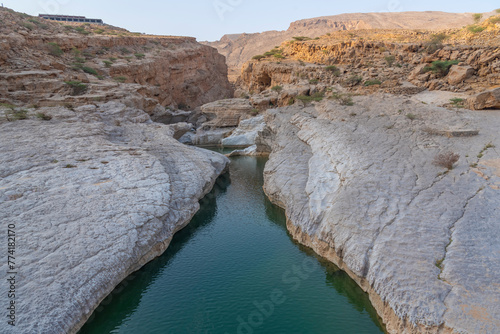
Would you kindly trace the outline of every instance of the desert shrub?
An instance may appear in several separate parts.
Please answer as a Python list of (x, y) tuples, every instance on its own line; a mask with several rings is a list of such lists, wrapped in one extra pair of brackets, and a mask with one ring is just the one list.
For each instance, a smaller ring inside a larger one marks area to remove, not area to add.
[(34, 25), (27, 22), (23, 22), (21, 25), (27, 29), (30, 30), (30, 31), (34, 29)]
[(332, 72), (335, 76), (339, 76), (340, 75), (340, 71), (336, 66), (332, 65), (326, 67), (326, 70)]
[(112, 61), (104, 60), (103, 62), (106, 68), (107, 66), (107, 68), (112, 67), (110, 66), (114, 63)]
[(135, 56), (137, 59), (141, 59), (145, 58), (145, 54), (140, 53), (136, 53)]
[(102, 29), (99, 29), (95, 30), (95, 33), (98, 34), (103, 34), (104, 32), (104, 30)]
[(344, 94), (337, 92), (333, 92), (331, 96), (330, 95), (330, 99), (336, 100), (338, 101), (340, 105), (349, 106), (353, 106), (354, 104), (352, 97), (350, 94)]
[(123, 55), (132, 53), (130, 50), (124, 47), (123, 46), (120, 50), (120, 51)]
[(386, 62), (389, 67), (392, 67), (396, 59), (395, 56), (391, 55), (389, 56), (387, 56), (384, 58)]
[(91, 74), (97, 76), (98, 74), (97, 70), (96, 70), (93, 68), (85, 66), (82, 66), (82, 70), (86, 73)]
[(492, 24), (496, 24), (500, 23), (500, 16), (498, 16), (490, 18), (488, 22)]
[(359, 84), (364, 79), (360, 76), (356, 75), (353, 75), (347, 79), (346, 82), (348, 85), (352, 85), (353, 86)]
[(274, 57), (280, 59), (284, 59), (285, 57), (281, 54), (274, 54)]
[(446, 34), (442, 33), (439, 34), (434, 34), (432, 35), (430, 40), (425, 44), (426, 50), (429, 53), (433, 53), (442, 48), (443, 46), (442, 42), (449, 37)]
[(434, 157), (433, 164), (437, 166), (446, 168), (450, 170), (453, 169), (453, 165), (459, 160), (459, 155), (452, 152), (446, 152), (438, 154)]
[(251, 58), (254, 60), (258, 60), (259, 61), (264, 58), (266, 58), (266, 56), (262, 55), (257, 55)]
[(117, 58), (112, 57), (108, 58), (109, 60), (109, 61), (113, 62), (117, 60)]
[(474, 34), (477, 33), (479, 33), (485, 30), (487, 28), (485, 27), (474, 25), (470, 25), (472, 26), (468, 26), (467, 29), (470, 32)]
[(412, 121), (418, 118), (417, 117), (415, 114), (409, 113), (407, 115), (406, 113), (406, 118), (410, 119)]
[(81, 57), (75, 57), (74, 59), (75, 63), (80, 64), (81, 64), (85, 63), (86, 59)]
[(64, 53), (58, 44), (53, 42), (51, 42), (47, 44), (48, 52), (53, 56), (60, 57)]
[(274, 86), (270, 89), (277, 92), (281, 92), (283, 88), (282, 86), (278, 85)]
[(36, 117), (42, 120), (47, 121), (51, 120), (52, 118), (51, 116), (47, 115), (44, 113), (38, 112), (40, 113), (36, 113)]
[(259, 109), (253, 108), (255, 109), (252, 109), (250, 113), (251, 113), (251, 115), (255, 116), (259, 114), (260, 110), (259, 112)]
[(482, 14), (478, 13), (474, 14), (473, 13), (473, 18), (475, 23), (479, 23), (481, 20), (483, 16)]
[(464, 102), (465, 100), (461, 98), (453, 98), (449, 100), (453, 106), (457, 108), (464, 108)]
[(317, 79), (312, 79), (308, 81), (310, 82), (308, 83), (312, 84), (316, 84), (320, 81)]
[(496, 13), (500, 13), (500, 9), (496, 9), (496, 11), (495, 9)]
[(4, 113), (8, 121), (10, 121), (23, 120), (28, 118), (27, 115), (28, 111), (23, 109), (21, 110), (16, 110), (12, 109), (9, 111)]
[(72, 90), (71, 95), (75, 96), (79, 95), (83, 95), (88, 89), (88, 87), (87, 85), (82, 83), (79, 81), (65, 81), (66, 84), (71, 87)]
[(75, 27), (74, 30), (78, 33), (85, 35), (89, 35), (90, 33), (89, 31), (85, 30), (86, 29), (82, 26), (77, 26), (79, 27)]
[(382, 82), (380, 80), (374, 79), (376, 80), (369, 80), (365, 81), (364, 85), (366, 86), (381, 85)]
[(8, 103), (0, 103), (0, 107), (8, 108), (9, 109), (14, 110), (16, 106), (12, 104)]
[(425, 72), (431, 71), (442, 76), (445, 76), (448, 72), (452, 65), (456, 65), (460, 62), (457, 60), (449, 60), (447, 61), (436, 61), (432, 62), (430, 66), (426, 66), (424, 69)]
[(311, 95), (299, 95), (295, 98), (304, 102), (308, 102), (315, 101), (319, 102), (320, 101), (324, 98), (324, 94), (319, 92), (318, 92)]
[(115, 77), (114, 80), (118, 82), (123, 83), (127, 80), (127, 78), (123, 76), (117, 76), (119, 77)]
[(304, 36), (297, 36), (292, 38), (296, 41), (306, 41), (311, 39), (311, 38)]

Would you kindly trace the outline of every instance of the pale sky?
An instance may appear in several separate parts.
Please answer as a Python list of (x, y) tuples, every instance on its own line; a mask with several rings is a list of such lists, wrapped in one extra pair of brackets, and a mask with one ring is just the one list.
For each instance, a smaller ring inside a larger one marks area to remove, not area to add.
[(291, 22), (301, 19), (345, 13), (370, 12), (425, 11), (472, 12), (470, 13), (489, 12), (500, 7), (499, 0), (473, 1), (429, 0), (360, 0), (356, 1), (288, 0), (194, 0), (190, 1), (154, 0), (47, 0), (0, 0), (6, 7), (35, 16), (41, 13), (51, 14), (81, 15), (90, 18), (100, 18), (106, 23), (136, 32), (163, 35), (194, 36), (200, 41), (220, 39), (224, 34), (248, 32), (246, 33), (260, 32), (268, 30), (286, 30)]

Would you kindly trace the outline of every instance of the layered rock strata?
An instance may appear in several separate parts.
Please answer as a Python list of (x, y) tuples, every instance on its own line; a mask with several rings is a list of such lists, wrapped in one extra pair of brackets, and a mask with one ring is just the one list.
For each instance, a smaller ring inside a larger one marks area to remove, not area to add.
[[(127, 276), (160, 254), (167, 248), (174, 233), (187, 224), (199, 207), (198, 201), (211, 189), (216, 179), (226, 168), (229, 160), (220, 154), (183, 145), (172, 137), (179, 128), (151, 122), (147, 114), (119, 103), (112, 102), (96, 106), (83, 106), (73, 111), (65, 108), (43, 108), (36, 111), (53, 120), (42, 120), (34, 116), (34, 111), (28, 112), (28, 119), (0, 124), (1, 141), (0, 150), (0, 217), (2, 222), (15, 225), (16, 243), (17, 286), (18, 296), (16, 302), (17, 318), (15, 327), (8, 326), (4, 320), (0, 325), (2, 333), (75, 333), (104, 298)], [(7, 291), (6, 279), (0, 283), (1, 291)], [(0, 267), (3, 273), (8, 271), (5, 261)], [(6, 240), (7, 229), (3, 228), (2, 237)]]
[[(273, 150), (265, 169), (265, 190), (271, 200), (286, 209), (288, 228), (293, 237), (346, 270), (368, 294), (390, 333), (497, 333), (500, 329), (500, 291), (498, 286), (500, 261), (498, 211), (500, 207), (500, 180), (498, 148), (500, 144), (497, 134), (499, 114), (491, 111), (486, 114), (451, 113), (445, 109), (412, 102), (408, 99), (385, 96), (356, 98), (353, 107), (342, 106), (330, 101), (306, 108), (290, 107), (270, 110), (267, 117), (268, 127), (267, 135), (259, 139)], [(460, 155), (452, 171), (436, 165), (435, 156), (447, 150)], [(441, 136), (438, 131), (468, 129), (480, 130), (465, 137)]]

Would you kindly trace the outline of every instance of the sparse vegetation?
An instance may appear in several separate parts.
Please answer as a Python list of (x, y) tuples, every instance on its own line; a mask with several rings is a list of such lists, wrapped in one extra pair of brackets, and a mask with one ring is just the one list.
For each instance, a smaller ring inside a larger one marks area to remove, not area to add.
[(326, 70), (332, 72), (335, 76), (339, 76), (340, 75), (340, 71), (336, 66), (332, 65), (326, 67)]
[(266, 56), (262, 55), (257, 55), (251, 58), (254, 60), (256, 60), (260, 61), (262, 59), (266, 58)]
[(418, 118), (417, 117), (415, 114), (409, 113), (407, 115), (406, 113), (406, 118), (410, 119), (412, 121)]
[(362, 82), (363, 78), (361, 76), (355, 75), (351, 75), (346, 81), (347, 84), (353, 86), (354, 86)]
[(444, 76), (448, 74), (449, 69), (452, 65), (456, 65), (460, 62), (457, 60), (450, 60), (446, 61), (436, 61), (432, 62), (430, 66), (426, 66), (424, 69), (425, 72), (431, 71), (441, 76)]
[(123, 76), (119, 76), (114, 78), (113, 79), (118, 82), (123, 83), (127, 80), (127, 78)]
[(28, 111), (24, 109), (20, 110), (11, 109), (11, 111), (9, 111), (5, 112), (5, 115), (8, 121), (10, 121), (23, 120), (28, 118), (27, 115)]
[(135, 56), (137, 59), (141, 59), (145, 58), (145, 54), (140, 53), (136, 53)]
[(63, 51), (57, 43), (51, 42), (47, 44), (48, 51), (50, 55), (58, 57), (62, 56), (64, 52)]
[(384, 58), (386, 62), (389, 67), (392, 67), (395, 62), (396, 59), (395, 56), (391, 55), (389, 56), (387, 56)]
[(474, 21), (476, 24), (480, 22), (483, 17), (483, 14), (478, 13), (474, 13), (476, 14), (473, 14), (473, 17)]
[(88, 88), (88, 86), (79, 81), (65, 81), (66, 84), (71, 87), (72, 90), (71, 95), (74, 96), (82, 95), (87, 92)]
[(297, 36), (295, 37), (291, 37), (296, 41), (304, 41), (311, 40), (311, 38), (304, 36)]
[(77, 26), (79, 27), (74, 27), (74, 30), (78, 33), (82, 34), (83, 35), (89, 35), (90, 33), (89, 31), (85, 30), (86, 29), (82, 26)]
[(472, 25), (467, 27), (468, 31), (474, 34), (479, 33), (485, 30), (487, 28), (485, 27), (480, 26), (476, 25)]
[(114, 63), (113, 62), (108, 60), (104, 60), (103, 62), (106, 68), (107, 66), (107, 68), (112, 67), (110, 66)]
[(281, 92), (283, 88), (282, 86), (278, 85), (274, 86), (271, 88), (272, 91)]
[(432, 35), (430, 40), (426, 43), (426, 51), (429, 53), (433, 53), (442, 48), (443, 46), (443, 41), (449, 37), (446, 34), (442, 33), (438, 34), (434, 34)]
[(27, 22), (23, 22), (22, 25), (22, 26), (31, 31), (32, 30), (34, 29), (34, 25)]
[(450, 151), (438, 154), (434, 157), (433, 164), (437, 166), (446, 168), (449, 170), (453, 169), (453, 165), (458, 161), (460, 156)]
[(82, 66), (82, 70), (86, 73), (91, 74), (97, 76), (98, 76), (98, 73), (96, 69), (90, 67), (84, 66)]
[(252, 109), (250, 113), (251, 113), (252, 116), (254, 116), (258, 115), (260, 111), (258, 111), (260, 110), (255, 108), (253, 109)]
[(36, 117), (42, 120), (47, 121), (51, 120), (52, 118), (51, 116), (41, 112), (37, 112), (39, 113), (36, 113)]
[(132, 53), (130, 50), (124, 47), (120, 49), (120, 51), (123, 55)]
[(72, 164), (68, 164), (63, 167), (64, 168), (77, 168), (77, 166)]
[(458, 108), (464, 108), (464, 104), (465, 100), (461, 98), (451, 98), (450, 101), (453, 107)]
[(304, 103), (315, 101), (317, 102), (322, 101), (323, 97), (324, 99), (324, 94), (319, 92), (318, 92), (311, 95), (298, 95), (296, 98), (301, 101), (306, 102)]
[(320, 81), (317, 79), (312, 79), (308, 81), (310, 82), (308, 83), (312, 84), (316, 84)]
[(330, 99), (336, 100), (338, 101), (340, 105), (349, 106), (353, 106), (354, 104), (352, 97), (350, 94), (344, 94), (337, 92), (333, 92), (331, 96), (330, 95)]
[(380, 85), (383, 83), (379, 80), (375, 79), (376, 80), (369, 80), (365, 81), (364, 85), (367, 86)]

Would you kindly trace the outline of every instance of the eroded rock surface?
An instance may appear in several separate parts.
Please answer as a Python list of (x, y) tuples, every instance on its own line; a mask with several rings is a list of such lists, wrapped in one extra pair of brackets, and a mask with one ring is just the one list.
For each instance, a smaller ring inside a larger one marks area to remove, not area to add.
[[(15, 327), (8, 326), (5, 320), (0, 323), (0, 333), (75, 333), (101, 301), (128, 275), (163, 252), (167, 247), (174, 233), (186, 225), (199, 207), (198, 201), (211, 189), (217, 177), (225, 170), (228, 160), (220, 154), (180, 144), (172, 136), (187, 126), (181, 125), (173, 127), (152, 122), (146, 112), (113, 102), (80, 107), (73, 111), (62, 107), (30, 110), (27, 115), (28, 119), (8, 122), (3, 117), (0, 121), (0, 220), (6, 224), (15, 224), (16, 238), (17, 291), (18, 295), (16, 302), (18, 321)], [(43, 120), (35, 117), (35, 112), (42, 113), (53, 120)], [(7, 280), (1, 280), (0, 289), (7, 292)], [(5, 260), (0, 266), (2, 272), (8, 272)], [(0, 233), (6, 241), (7, 228)]]
[[(500, 291), (499, 287), (500, 249), (497, 241), (499, 236), (500, 178), (494, 163), (499, 157), (496, 149), (500, 144), (497, 133), (499, 118), (498, 111), (487, 114), (454, 113), (444, 109), (413, 102), (409, 99), (384, 96), (355, 98), (355, 107), (342, 106), (330, 101), (307, 108), (290, 107), (271, 110), (267, 117), (269, 134), (264, 139), (273, 150), (265, 170), (265, 190), (272, 201), (286, 209), (288, 229), (298, 241), (309, 246), (344, 269), (368, 292), (373, 303), (391, 333), (497, 333), (500, 329)], [(438, 135), (429, 129), (464, 129), (473, 127), (480, 129), (479, 136), (450, 138)], [(460, 157), (453, 170), (433, 165), (434, 156), (443, 151), (457, 152)]]

